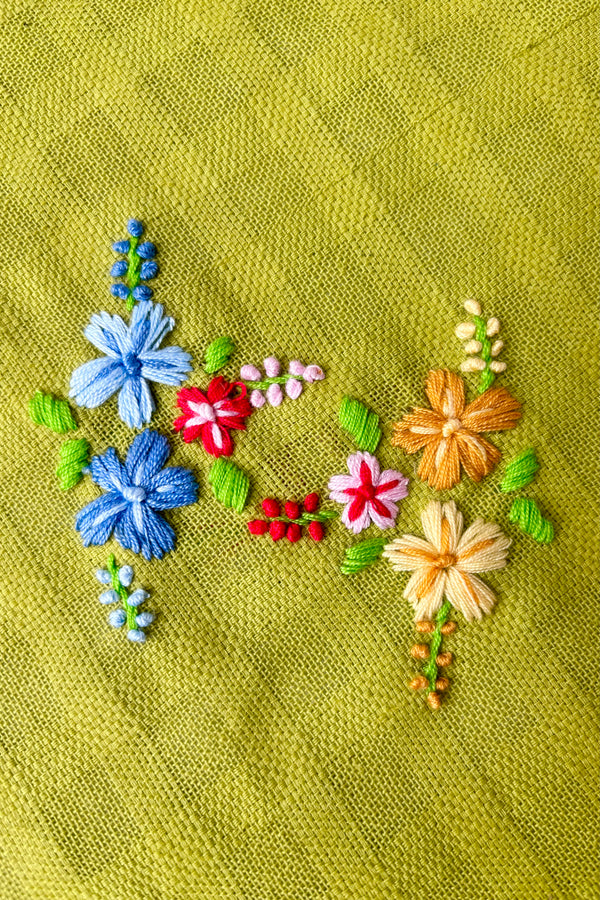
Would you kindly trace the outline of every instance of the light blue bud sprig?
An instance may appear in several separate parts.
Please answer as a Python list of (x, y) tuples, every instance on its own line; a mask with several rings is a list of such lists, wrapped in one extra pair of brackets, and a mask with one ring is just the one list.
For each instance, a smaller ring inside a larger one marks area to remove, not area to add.
[(146, 635), (143, 629), (152, 623), (155, 618), (153, 612), (138, 612), (138, 607), (150, 596), (144, 589), (138, 589), (130, 593), (128, 589), (133, 581), (133, 569), (129, 566), (118, 567), (115, 560), (115, 556), (111, 554), (108, 560), (107, 569), (101, 569), (96, 572), (96, 578), (103, 584), (111, 584), (111, 588), (102, 593), (99, 598), (101, 604), (107, 605), (121, 603), (121, 607), (112, 610), (108, 616), (108, 623), (115, 628), (120, 628), (126, 624), (127, 628), (127, 638), (134, 643), (145, 643)]
[(158, 273), (158, 266), (154, 258), (156, 254), (156, 247), (152, 242), (146, 241), (140, 242), (144, 229), (142, 222), (135, 219), (130, 219), (127, 226), (130, 238), (113, 243), (113, 250), (126, 258), (117, 261), (112, 265), (110, 273), (115, 280), (111, 287), (111, 292), (114, 296), (126, 301), (127, 309), (131, 311), (137, 301), (150, 300), (153, 294), (152, 288), (142, 282), (154, 279)]

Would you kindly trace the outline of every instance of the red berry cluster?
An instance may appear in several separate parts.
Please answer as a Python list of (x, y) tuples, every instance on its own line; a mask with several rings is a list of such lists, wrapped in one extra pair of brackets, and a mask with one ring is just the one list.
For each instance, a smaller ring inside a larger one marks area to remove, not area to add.
[(286, 518), (282, 518), (281, 504), (273, 498), (266, 498), (262, 504), (262, 508), (269, 521), (262, 519), (255, 519), (247, 523), (250, 534), (263, 535), (268, 532), (273, 540), (277, 541), (285, 537), (293, 544), (302, 538), (304, 524), (307, 524), (307, 529), (311, 538), (316, 541), (322, 541), (325, 535), (324, 527), (321, 521), (314, 520), (303, 523), (288, 520), (298, 520), (305, 514), (316, 514), (320, 504), (320, 499), (318, 493), (310, 493), (305, 498), (302, 504), (292, 501), (287, 501), (284, 505), (284, 514)]

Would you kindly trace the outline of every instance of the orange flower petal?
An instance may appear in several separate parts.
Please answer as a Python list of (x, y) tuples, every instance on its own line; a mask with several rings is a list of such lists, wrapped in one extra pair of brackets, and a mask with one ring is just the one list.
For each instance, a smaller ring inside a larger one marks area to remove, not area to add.
[(412, 413), (407, 415), (400, 421), (393, 424), (393, 430), (391, 442), (394, 447), (401, 447), (409, 453), (414, 453), (439, 436), (444, 422), (438, 414), (430, 410), (422, 408), (415, 408)]
[(501, 453), (494, 445), (478, 434), (474, 434), (463, 430), (455, 434), (461, 463), (471, 479), (478, 482), (492, 471), (501, 458)]
[(462, 417), (462, 421), (464, 428), (477, 433), (499, 431), (513, 428), (521, 416), (521, 405), (504, 387), (496, 387), (487, 390), (467, 406)]
[(456, 434), (446, 438), (440, 438), (426, 446), (418, 471), (419, 477), (430, 484), (435, 490), (448, 490), (460, 481), (460, 457)]
[(446, 419), (461, 418), (465, 407), (465, 388), (464, 381), (454, 373), (446, 370), (429, 371), (425, 386), (425, 392), (433, 409)]

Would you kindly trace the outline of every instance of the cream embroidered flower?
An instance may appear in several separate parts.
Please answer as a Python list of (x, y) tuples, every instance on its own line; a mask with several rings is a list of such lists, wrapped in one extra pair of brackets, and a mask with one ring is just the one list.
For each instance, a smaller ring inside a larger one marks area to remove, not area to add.
[(426, 540), (412, 535), (404, 535), (386, 546), (383, 553), (396, 571), (413, 571), (403, 595), (415, 607), (415, 620), (430, 620), (441, 607), (444, 597), (470, 621), (482, 618), (483, 613), (490, 613), (496, 598), (488, 586), (474, 574), (503, 568), (506, 564), (507, 551), (511, 542), (496, 524), (477, 519), (463, 534), (463, 517), (453, 501), (444, 504), (433, 500), (424, 510), (421, 517)]

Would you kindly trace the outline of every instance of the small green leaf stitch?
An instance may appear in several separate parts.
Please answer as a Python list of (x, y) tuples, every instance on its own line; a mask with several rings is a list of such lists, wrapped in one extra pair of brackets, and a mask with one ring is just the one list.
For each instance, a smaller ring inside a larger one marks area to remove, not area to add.
[(204, 364), (204, 369), (207, 374), (212, 374), (217, 372), (227, 364), (235, 350), (235, 343), (230, 337), (222, 336), (212, 342), (207, 349)]
[(442, 628), (447, 621), (453, 606), (446, 600), (435, 617), (435, 626), (432, 635), (429, 647), (429, 658), (423, 667), (423, 672), (429, 683), (429, 687), (430, 691), (436, 691), (436, 681), (438, 677), (438, 655), (441, 648), (443, 637), (442, 632)]
[(35, 424), (44, 425), (59, 434), (63, 434), (78, 427), (68, 402), (44, 393), (37, 391), (29, 403), (29, 414)]
[(388, 540), (387, 538), (372, 538), (357, 543), (346, 549), (344, 561), (341, 566), (341, 570), (342, 574), (347, 575), (357, 574), (378, 561)]
[(83, 439), (66, 440), (61, 446), (59, 452), (60, 462), (56, 472), (62, 490), (67, 490), (73, 487), (80, 481), (83, 476), (83, 470), (87, 467), (90, 457), (90, 446), (87, 440)]
[(512, 505), (509, 516), (511, 522), (516, 522), (523, 532), (531, 536), (539, 543), (548, 543), (552, 541), (554, 537), (554, 528), (551, 522), (543, 517), (535, 501), (531, 499), (523, 498), (516, 498)]
[(507, 465), (504, 476), (500, 485), (501, 492), (510, 492), (519, 490), (531, 483), (539, 469), (539, 465), (534, 448), (528, 448), (520, 454)]
[(381, 431), (379, 425), (379, 417), (360, 402), (346, 395), (342, 400), (339, 412), (339, 420), (342, 427), (354, 440), (359, 449), (374, 453), (381, 438)]
[(223, 506), (233, 509), (241, 513), (246, 504), (250, 486), (249, 476), (229, 460), (221, 455), (212, 466), (209, 473), (209, 481), (212, 486), (215, 497)]

